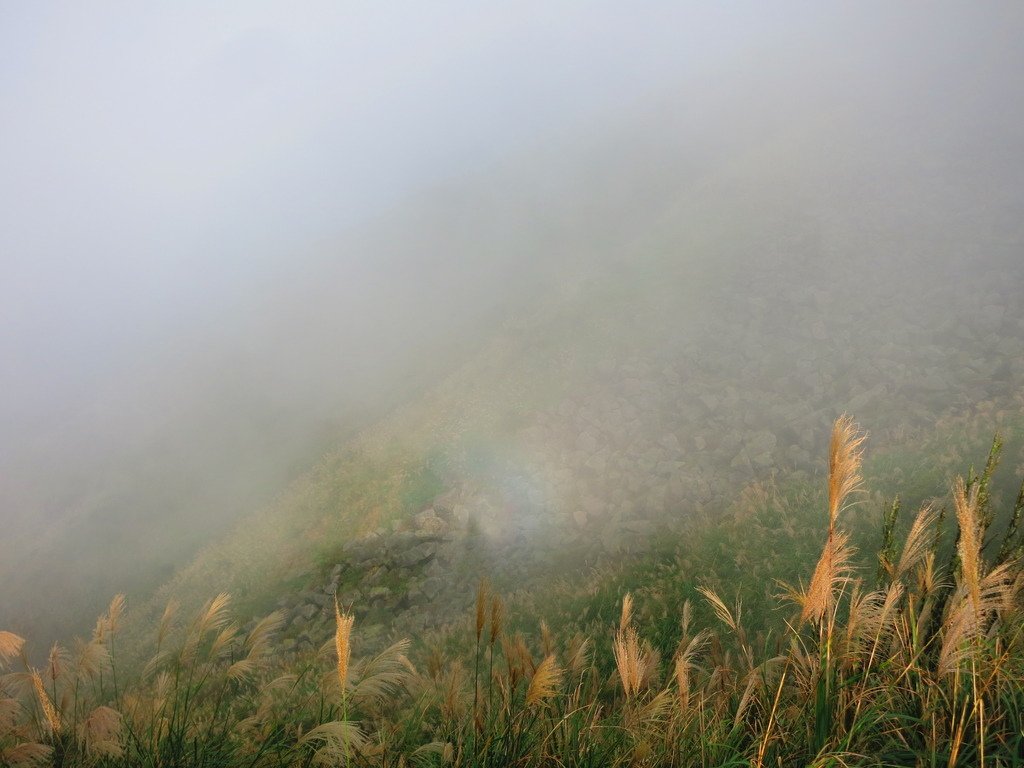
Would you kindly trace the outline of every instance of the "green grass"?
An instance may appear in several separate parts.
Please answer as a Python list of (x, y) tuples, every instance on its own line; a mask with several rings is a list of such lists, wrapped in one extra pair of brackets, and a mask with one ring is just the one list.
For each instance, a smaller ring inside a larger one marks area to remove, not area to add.
[[(800, 621), (800, 606), (827, 533), (823, 477), (749, 487), (715, 518), (691, 523), (684, 532), (665, 528), (643, 554), (625, 561), (583, 564), (570, 558), (543, 577), (546, 590), (520, 590), (503, 600), (508, 617), (493, 635), (489, 609), (478, 641), (469, 615), (445, 630), (354, 661), (343, 699), (334, 670), (333, 643), (289, 661), (275, 653), (276, 617), (245, 636), (233, 623), (226, 604), (208, 603), (191, 619), (172, 619), (146, 669), (122, 666), (121, 622), (114, 605), (90, 641), (56, 652), (39, 673), (43, 694), (29, 686), (31, 669), (0, 677), (0, 765), (29, 765), (33, 754), (54, 765), (149, 766), (435, 765), (488, 766), (958, 765), (1020, 765), (1024, 669), (1020, 562), (1001, 559), (1000, 535), (1014, 511), (991, 490), (1002, 476), (981, 450), (974, 464), (986, 470), (965, 473), (979, 493), (968, 514), (992, 540), (981, 554), (980, 577), (994, 579), (978, 615), (982, 631), (964, 630), (955, 617), (971, 607), (969, 582), (949, 547), (956, 528), (947, 524), (945, 545), (928, 530), (928, 543), (905, 572), (878, 571), (874, 558), (883, 540), (874, 490), (839, 517), (860, 548), (849, 575), (829, 588), (834, 607), (819, 620)], [(437, 480), (427, 468), (413, 466), (392, 487), (398, 510)], [(864, 466), (911, 472), (927, 442), (889, 455), (878, 455)], [(18, 667), (18, 638), (0, 635), (3, 663)], [(632, 631), (638, 643), (616, 663), (611, 649)], [(630, 662), (641, 670), (637, 691), (628, 691), (621, 681)], [(898, 561), (906, 534), (905, 521), (894, 533), (890, 559)], [(619, 616), (627, 592), (636, 603), (628, 620)], [(542, 686), (537, 683), (543, 669), (556, 672)], [(1021, 551), (1020, 531), (1008, 551)]]

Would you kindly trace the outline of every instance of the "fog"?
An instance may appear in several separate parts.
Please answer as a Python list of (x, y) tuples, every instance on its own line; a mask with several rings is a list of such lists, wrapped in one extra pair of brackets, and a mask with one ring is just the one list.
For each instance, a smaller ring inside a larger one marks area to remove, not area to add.
[[(53, 638), (80, 627), (113, 592), (153, 590), (242, 514), (261, 508), (331, 449), (445, 378), (512, 321), (577, 296), (589, 282), (627, 271), (639, 251), (665, 253), (678, 270), (709, 275), (734, 258), (751, 270), (793, 270), (790, 252), (674, 248), (707, 204), (709, 221), (725, 212), (796, 211), (820, 239), (797, 246), (810, 269), (831, 270), (829, 248), (842, 241), (863, 246), (843, 262), (866, 286), (889, 281), (895, 301), (964, 282), (972, 291), (993, 284), (1011, 297), (1018, 286), (1024, 197), (1020, 84), (1024, 75), (1024, 10), (1017, 4), (644, 3), (641, 8), (612, 3), (311, 3), (302, 5), (240, 3), (7, 4), (0, 13), (0, 619)], [(770, 245), (793, 223), (789, 219), (750, 234)], [(943, 307), (921, 302), (928, 319), (942, 320)], [(794, 270), (791, 281), (824, 279)]]

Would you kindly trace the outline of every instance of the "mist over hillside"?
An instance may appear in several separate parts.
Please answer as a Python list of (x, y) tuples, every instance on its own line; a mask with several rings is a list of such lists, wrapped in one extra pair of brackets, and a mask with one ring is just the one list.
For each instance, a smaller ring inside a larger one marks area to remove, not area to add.
[[(218, 584), (262, 599), (274, 578), (307, 579), (348, 525), (367, 533), (431, 506), (434, 496), (477, 511), (494, 534), (519, 520), (559, 523), (552, 547), (572, 543), (611, 552), (636, 543), (660, 520), (710, 512), (744, 484), (777, 471), (813, 473), (832, 418), (849, 408), (870, 428), (897, 436), (985, 402), (1002, 413), (1020, 408), (1024, 167), (1016, 89), (1024, 57), (1013, 44), (1022, 19), (1017, 8), (907, 8), (738, 13), (656, 9), (627, 24), (611, 9), (488, 18), (459, 9), (464, 46), (430, 70), (446, 87), (405, 75), (359, 81), (349, 60), (296, 54), (311, 22), (282, 22), (276, 13), (239, 28), (221, 18), (203, 67), (272, 105), (228, 109), (216, 88), (185, 113), (242, 128), (293, 91), (276, 71), (306, 76), (324, 62), (391, 106), (323, 116), (313, 105), (331, 78), (306, 79), (299, 112), (320, 121), (274, 153), (275, 165), (257, 172), (261, 143), (226, 164), (214, 191), (150, 168), (139, 176), (156, 197), (135, 208), (101, 161), (133, 163), (104, 143), (88, 143), (99, 157), (59, 166), (59, 178), (79, 177), (84, 197), (58, 199), (50, 212), (68, 228), (67, 240), (39, 234), (46, 222), (43, 189), (18, 202), (18, 183), (5, 185), (10, 253), (0, 457), (0, 613), (9, 627), (46, 643), (80, 628), (118, 591), (140, 602)], [(329, 497), (296, 510), (295, 498), (321, 482), (340, 489), (361, 469), (348, 461), (353, 451), (383, 476), (429, 469), (429, 491), (411, 493), (378, 519), (356, 519)], [(27, 105), (40, 54), (22, 41), (3, 86)], [(14, 162), (31, 126), (53, 116), (28, 112), (7, 134), (5, 161), (23, 182), (41, 166)], [(189, 136), (215, 136), (172, 157), (218, 158), (235, 136), (201, 121)], [(113, 203), (84, 226), (70, 211), (87, 196), (93, 174)], [(366, 16), (380, 47), (393, 29), (431, 50), (403, 18)], [(97, 124), (80, 115), (67, 129), (96, 132), (131, 113), (121, 95)], [(170, 120), (135, 150), (159, 159)], [(284, 60), (263, 64), (262, 87), (245, 73), (271, 49)], [(175, 208), (193, 193), (210, 209)], [(437, 114), (421, 133), (414, 129), (422, 114)], [(358, 123), (358, 141), (340, 131)]]
[(254, 2), (78, 5), (59, 1), (0, 7), (0, 768), (168, 766), (199, 768), (356, 765), (374, 768), (825, 766), (1017, 766), (1024, 751), (1024, 62), (1024, 5), (1006, 2), (706, 3), (534, 0), (512, 3)]

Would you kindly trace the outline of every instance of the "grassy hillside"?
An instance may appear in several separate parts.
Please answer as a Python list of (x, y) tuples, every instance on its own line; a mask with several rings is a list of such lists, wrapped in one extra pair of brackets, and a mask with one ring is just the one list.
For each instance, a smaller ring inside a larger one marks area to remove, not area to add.
[[(877, 514), (888, 506), (878, 487), (926, 462), (926, 444), (879, 452), (864, 468), (882, 478), (861, 488), (861, 439), (848, 422), (839, 422), (829, 448), (829, 469), (810, 482), (751, 486), (718, 519), (692, 524), (685, 537), (663, 537), (640, 557), (597, 562), (582, 579), (577, 564), (551, 564), (544, 580), (525, 580), (508, 596), (481, 584), (462, 617), (411, 644), (403, 639), (365, 656), (362, 621), (329, 605), (320, 646), (299, 652), (282, 650), (283, 615), (278, 611), (240, 631), (225, 594), (205, 604), (192, 620), (181, 621), (172, 606), (150, 630), (156, 642), (146, 666), (129, 671), (121, 662), (123, 603), (117, 598), (89, 641), (54, 650), (45, 668), (5, 675), (0, 754), (6, 763), (137, 765), (453, 764), (460, 765), (831, 765), (1010, 764), (1019, 757), (1024, 675), (1019, 616), (1022, 495), (1002, 496), (1009, 474), (998, 467), (1006, 445), (994, 447), (978, 470), (953, 481), (951, 496), (880, 521)], [(984, 418), (960, 418), (933, 433), (941, 445), (979, 447), (976, 432)], [(5, 632), (0, 635), (0, 658), (12, 662), (23, 640)]]
[[(195, 606), (213, 583), (232, 592), (245, 607), (267, 609), (322, 577), (354, 538), (391, 535), (421, 511), (438, 508), (462, 525), (472, 520), (496, 550), (531, 552), (538, 537), (544, 550), (577, 549), (592, 556), (641, 549), (655, 529), (717, 514), (737, 488), (774, 477), (804, 482), (814, 469), (832, 418), (846, 409), (863, 415), (878, 449), (905, 445), (921, 438), (946, 419), (978, 408), (989, 431), (1020, 413), (1018, 299), (991, 285), (984, 300), (1003, 307), (1003, 321), (994, 328), (972, 304), (957, 306), (958, 286), (891, 301), (891, 286), (861, 285), (850, 295), (826, 284), (787, 285), (789, 264), (774, 273), (747, 261), (692, 274), (685, 260), (637, 259), (579, 287), (575, 293), (508, 327), (475, 358), (451, 373), (441, 385), (328, 456), (273, 503), (209, 546), (140, 612), (155, 614), (172, 595)], [(939, 456), (967, 460), (966, 446), (948, 440), (935, 446), (910, 477), (893, 476), (888, 491), (912, 482), (911, 494), (936, 493), (946, 479), (936, 476)], [(946, 322), (956, 323), (959, 336), (943, 341), (930, 323), (938, 305)], [(738, 283), (751, 298), (745, 306), (728, 305)]]
[[(832, 418), (845, 409), (896, 434), (989, 399), (1008, 404), (1021, 369), (1020, 229), (1012, 137), (992, 135), (984, 148), (958, 144), (956, 126), (932, 125), (916, 141), (900, 144), (872, 122), (822, 104), (814, 118), (786, 113), (778, 125), (748, 125), (726, 119), (739, 107), (724, 98), (699, 119), (685, 105), (648, 107), (604, 128), (582, 145), (566, 137), (413, 199), (337, 243), (327, 244), (309, 272), (282, 275), (279, 285), (151, 368), (135, 372), (89, 415), (93, 439), (73, 440), (74, 425), (42, 440), (42, 461), (5, 465), (0, 492), (14, 522), (0, 542), (0, 609), (18, 629), (48, 642), (84, 625), (112, 591), (127, 591), (136, 604), (167, 584), (153, 605), (175, 590), (196, 602), (211, 578), (264, 603), (347, 537), (388, 523), (397, 506), (358, 489), (359, 478), (423, 473), (428, 462), (451, 493), (501, 505), (528, 487), (533, 519), (549, 516), (578, 519), (579, 538), (632, 539), (649, 517), (705, 509), (771, 469), (806, 471)], [(354, 281), (341, 265), (347, 253), (362, 253), (381, 269)], [(336, 498), (365, 500), (339, 511)]]
[[(572, 253), (516, 284), (536, 290), (486, 315), (468, 343), (424, 361), (425, 374), (366, 416), (359, 433), (337, 440), (268, 503), (252, 503), (218, 531), (202, 522), (211, 498), (191, 510), (193, 545), (169, 548), (171, 575), (149, 573), (102, 617), (91, 640), (47, 646), (16, 625), (0, 637), (2, 659), (15, 670), (0, 681), (0, 760), (10, 764), (283, 765), (299, 764), (644, 765), (972, 764), (1019, 755), (1021, 696), (1016, 498), (1024, 457), (1024, 265), (1011, 188), (994, 187), (984, 203), (955, 183), (977, 171), (975, 161), (925, 145), (840, 154), (760, 136), (730, 144), (680, 173), (684, 155), (671, 140), (627, 152), (612, 140), (591, 170), (544, 192), (536, 228), (558, 235), (533, 242), (497, 242), (513, 223), (496, 219), (471, 228), (459, 204), (429, 210), (410, 236), (432, 233), (470, 259), (475, 246), (501, 248), (505, 265), (559, 243)], [(829, 492), (830, 430), (843, 412), (853, 413), (871, 434), (862, 493)], [(21, 602), (58, 625), (63, 608), (26, 569), (16, 585)], [(974, 478), (967, 465), (982, 466), (996, 430), (1004, 438), (1002, 473)], [(164, 505), (173, 485), (153, 487), (152, 509), (170, 525), (187, 495)], [(426, 256), (412, 273), (428, 290), (459, 274), (431, 275)], [(145, 524), (138, 532), (142, 560), (164, 545)], [(580, 207), (560, 229), (558, 201), (565, 194)], [(932, 496), (940, 500), (915, 529), (910, 521)], [(82, 613), (83, 584), (63, 598)], [(975, 488), (949, 494), (958, 472)], [(853, 138), (870, 149), (878, 137), (869, 131)], [(265, 494), (282, 482), (275, 474), (258, 485)], [(825, 511), (849, 500), (837, 522)], [(886, 523), (897, 494), (903, 511)], [(472, 188), (456, 200), (470, 207)]]

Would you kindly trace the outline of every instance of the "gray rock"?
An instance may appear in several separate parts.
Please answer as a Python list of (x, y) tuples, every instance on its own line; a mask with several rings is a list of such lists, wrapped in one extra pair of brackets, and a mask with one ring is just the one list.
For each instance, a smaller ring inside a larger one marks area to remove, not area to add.
[(448, 524), (439, 516), (438, 516), (433, 508), (428, 508), (415, 516), (413, 521), (417, 534), (431, 536), (442, 536), (448, 532)]
[(398, 553), (395, 557), (395, 561), (398, 566), (405, 568), (410, 568), (427, 562), (435, 557), (437, 553), (437, 545), (432, 542), (424, 542)]
[(421, 586), (421, 590), (426, 598), (431, 601), (435, 600), (441, 593), (444, 589), (446, 581), (441, 577), (432, 577), (424, 581)]
[(401, 531), (390, 536), (386, 543), (386, 549), (391, 552), (400, 551), (415, 546), (420, 542), (414, 531)]
[(333, 591), (331, 595), (320, 593), (315, 593), (310, 596), (309, 601), (313, 604), (321, 609), (329, 607), (333, 605)]

